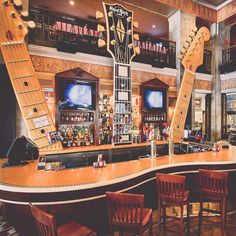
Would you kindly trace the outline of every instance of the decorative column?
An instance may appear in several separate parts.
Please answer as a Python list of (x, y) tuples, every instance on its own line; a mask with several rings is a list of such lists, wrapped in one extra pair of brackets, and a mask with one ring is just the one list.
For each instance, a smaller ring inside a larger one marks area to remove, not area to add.
[(220, 38), (220, 36), (224, 31), (224, 25), (221, 23), (215, 23), (211, 25), (212, 45), (212, 63), (211, 67), (212, 73), (212, 84), (211, 115), (211, 141), (217, 141), (222, 138), (221, 137), (221, 105), (221, 83), (219, 65), (222, 64), (222, 56), (223, 42)]
[[(168, 18), (169, 24), (169, 40), (175, 41), (176, 43), (176, 55), (180, 55), (180, 51), (184, 44), (187, 38), (190, 34), (196, 23), (196, 16), (179, 10), (172, 15)], [(181, 61), (177, 56), (176, 61), (176, 68), (178, 72), (177, 75), (176, 82), (177, 90), (179, 90), (184, 70), (183, 66), (181, 65)], [(195, 119), (195, 95), (194, 88), (192, 92), (191, 113), (191, 126), (193, 127)]]

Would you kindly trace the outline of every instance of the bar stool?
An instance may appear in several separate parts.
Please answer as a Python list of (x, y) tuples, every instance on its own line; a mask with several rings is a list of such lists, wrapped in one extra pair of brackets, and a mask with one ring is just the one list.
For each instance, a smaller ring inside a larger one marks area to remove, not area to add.
[(141, 235), (149, 228), (149, 235), (153, 236), (152, 231), (152, 209), (144, 208), (144, 195), (138, 194), (119, 193), (111, 192), (106, 192), (106, 196), (108, 209), (108, 213), (110, 228), (110, 232), (111, 236), (116, 231), (123, 234), (125, 232), (133, 233)]
[[(157, 185), (158, 203), (158, 220), (157, 224), (158, 228), (158, 234), (160, 234), (160, 226), (162, 216), (163, 218), (163, 225), (165, 229), (166, 223), (166, 207), (171, 206), (179, 206), (181, 210), (181, 219), (180, 217), (181, 223), (181, 229), (180, 234), (184, 236), (184, 226), (183, 209), (186, 204), (187, 206), (187, 231), (189, 235), (190, 230), (189, 211), (190, 213), (189, 196), (189, 191), (185, 191), (185, 176), (174, 175), (166, 174), (156, 174)], [(163, 217), (161, 213), (163, 207)]]
[[(199, 220), (198, 231), (199, 235), (201, 233), (202, 217), (202, 213), (203, 211), (208, 212), (221, 214), (221, 220), (222, 218), (221, 227), (221, 235), (224, 235), (224, 231), (226, 223), (226, 198), (228, 193), (227, 184), (228, 177), (228, 173), (224, 172), (219, 172), (210, 170), (206, 170), (200, 169), (199, 172), (199, 187), (200, 201)], [(207, 201), (216, 202), (220, 204), (221, 211), (219, 211), (203, 207), (203, 203)]]
[(31, 204), (29, 204), (31, 211), (35, 221), (39, 236), (96, 236), (96, 233), (86, 227), (79, 224), (75, 222), (70, 222), (64, 225), (60, 226), (57, 227), (56, 224), (54, 216), (43, 211), (37, 207)]

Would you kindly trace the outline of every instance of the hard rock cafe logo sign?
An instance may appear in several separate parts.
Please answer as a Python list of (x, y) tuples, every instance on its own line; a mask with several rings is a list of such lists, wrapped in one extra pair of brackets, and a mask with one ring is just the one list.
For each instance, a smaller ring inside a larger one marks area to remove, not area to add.
[(110, 6), (109, 9), (109, 10), (113, 11), (116, 16), (120, 18), (123, 18), (124, 16), (128, 16), (128, 12), (119, 6), (115, 6), (114, 8), (114, 6)]

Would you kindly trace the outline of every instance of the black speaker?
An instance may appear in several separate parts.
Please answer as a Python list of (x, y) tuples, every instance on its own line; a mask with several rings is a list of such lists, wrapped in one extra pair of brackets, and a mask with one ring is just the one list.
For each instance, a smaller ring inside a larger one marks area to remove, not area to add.
[(27, 160), (34, 160), (38, 159), (39, 155), (38, 146), (37, 148), (36, 144), (29, 139), (24, 136), (22, 136), (17, 138), (16, 138), (9, 149), (6, 155), (8, 158), (7, 164), (6, 162), (3, 166), (4, 167), (21, 165), (27, 164), (26, 163), (22, 161)]
[(77, 43), (62, 41), (58, 41), (56, 45), (57, 50), (62, 52), (66, 52), (75, 54), (77, 51)]

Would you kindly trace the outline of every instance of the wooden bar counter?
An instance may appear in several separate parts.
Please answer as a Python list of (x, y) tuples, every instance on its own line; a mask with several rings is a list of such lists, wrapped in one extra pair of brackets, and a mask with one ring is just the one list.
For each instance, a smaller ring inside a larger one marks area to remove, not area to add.
[(0, 201), (10, 203), (25, 205), (31, 202), (40, 205), (63, 204), (81, 202), (104, 198), (105, 191), (115, 191), (126, 192), (153, 181), (157, 172), (168, 173), (177, 173), (181, 174), (197, 172), (199, 168), (214, 169), (232, 171), (236, 171), (236, 159), (233, 158), (229, 150), (222, 150), (219, 152), (205, 152), (181, 155), (176, 155), (171, 160), (166, 156), (155, 158), (145, 158), (140, 160), (136, 160), (124, 162), (107, 164), (107, 166), (102, 168), (85, 167), (81, 168), (67, 169), (55, 171), (36, 170), (36, 161), (32, 161), (26, 165), (18, 167), (4, 168), (0, 169)]

